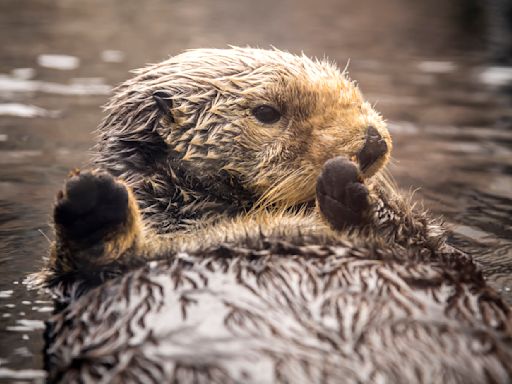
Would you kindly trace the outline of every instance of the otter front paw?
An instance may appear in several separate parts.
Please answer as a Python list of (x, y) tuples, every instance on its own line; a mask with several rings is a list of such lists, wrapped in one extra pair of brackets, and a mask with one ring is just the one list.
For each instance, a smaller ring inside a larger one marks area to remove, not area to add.
[(368, 190), (364, 184), (359, 170), (356, 164), (342, 157), (337, 157), (326, 162), (318, 179), (316, 188), (317, 198), (320, 210), (332, 227), (337, 230), (360, 225), (364, 222), (368, 214), (370, 205)]
[(54, 219), (59, 235), (69, 241), (80, 244), (93, 244), (114, 236), (127, 221), (129, 212), (128, 207), (129, 194), (125, 186), (117, 181), (111, 176), (104, 172), (75, 172), (67, 181), (63, 190), (59, 192), (54, 212)]

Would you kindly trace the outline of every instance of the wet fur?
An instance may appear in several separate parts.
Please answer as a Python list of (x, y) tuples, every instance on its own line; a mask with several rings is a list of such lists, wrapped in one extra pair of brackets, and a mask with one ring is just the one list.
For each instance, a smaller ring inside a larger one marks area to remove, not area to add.
[[(195, 50), (135, 72), (136, 76), (119, 87), (108, 106), (96, 148), (95, 165), (103, 170), (72, 174), (57, 200), (55, 214), (56, 241), (46, 268), (34, 277), (36, 282), (52, 290), (60, 306), (48, 323), (45, 357), (50, 381), (74, 382), (84, 380), (116, 382), (339, 382), (447, 383), (511, 382), (511, 311), (485, 281), (470, 258), (446, 244), (444, 228), (399, 194), (382, 169), (389, 157), (391, 142), (382, 118), (363, 100), (359, 90), (334, 65), (282, 52), (235, 48), (231, 50)], [(261, 126), (248, 112), (257, 103), (273, 104), (285, 111), (285, 118), (275, 126)], [(382, 152), (382, 143), (366, 137), (371, 125), (387, 143), (386, 154), (368, 162), (373, 147)], [(82, 189), (104, 191), (97, 200), (85, 199)], [(104, 215), (106, 204), (112, 202), (118, 215)]]
[[(144, 218), (159, 232), (168, 232), (187, 228), (192, 221), (203, 222), (221, 216), (235, 216), (258, 206), (291, 205), (315, 200), (315, 182), (324, 163), (330, 158), (337, 156), (353, 157), (362, 149), (368, 127), (372, 126), (384, 136), (391, 150), (391, 140), (382, 117), (365, 101), (356, 85), (333, 64), (276, 50), (272, 51), (237, 48), (229, 50), (193, 50), (135, 72), (137, 76), (119, 86), (106, 108), (107, 116), (99, 129), (100, 138), (96, 147), (95, 164), (126, 181), (133, 189), (139, 201)], [(250, 113), (251, 108), (263, 104), (273, 105), (284, 113), (279, 123), (267, 126), (258, 123)], [(155, 104), (154, 93), (167, 98), (169, 109), (166, 114)], [(385, 164), (389, 155), (389, 151), (366, 172), (371, 175)]]

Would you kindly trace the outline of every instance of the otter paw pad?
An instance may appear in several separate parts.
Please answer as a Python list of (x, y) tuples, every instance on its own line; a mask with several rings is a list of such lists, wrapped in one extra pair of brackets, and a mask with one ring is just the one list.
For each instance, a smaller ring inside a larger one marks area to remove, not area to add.
[(334, 229), (339, 230), (352, 226), (356, 226), (363, 223), (367, 214), (369, 206), (369, 193), (361, 178), (359, 169), (353, 162), (341, 157), (337, 157), (326, 162), (320, 175), (318, 178), (316, 192), (320, 210), (325, 217)]
[(117, 181), (110, 175), (104, 172), (91, 172), (79, 173), (75, 172), (68, 180), (63, 190), (59, 192), (54, 212), (54, 220), (62, 235), (73, 241), (93, 243), (99, 241), (113, 232), (126, 221), (128, 214), (128, 192), (125, 186)]

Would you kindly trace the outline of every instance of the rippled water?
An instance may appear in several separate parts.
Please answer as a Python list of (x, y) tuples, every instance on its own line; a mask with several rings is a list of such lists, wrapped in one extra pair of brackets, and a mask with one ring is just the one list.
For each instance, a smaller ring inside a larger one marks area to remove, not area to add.
[(403, 190), (416, 190), (416, 198), (436, 214), (442, 215), (453, 228), (452, 243), (474, 254), (490, 281), (512, 303), (512, 67), (494, 65), (488, 59), (481, 19), (472, 8), (461, 8), (462, 2), (392, 0), (384, 2), (365, 0), (354, 2), (348, 0), (284, 1), (186, 1), (85, 0), (78, 2), (59, 0), (5, 0), (0, 3), (0, 235), (0, 381), (42, 381), (42, 322), (52, 309), (46, 296), (24, 289), (23, 280), (26, 274), (37, 269), (46, 253), (51, 230), (48, 221), (53, 198), (69, 169), (85, 164), (93, 138), (93, 131), (102, 116), (99, 106), (105, 102), (112, 86), (130, 76), (128, 70), (193, 47), (224, 47), (228, 44), (280, 48), (333, 59), (343, 68), (350, 57), (349, 72), (361, 85), (364, 93), (388, 119), (395, 145), (392, 172)]

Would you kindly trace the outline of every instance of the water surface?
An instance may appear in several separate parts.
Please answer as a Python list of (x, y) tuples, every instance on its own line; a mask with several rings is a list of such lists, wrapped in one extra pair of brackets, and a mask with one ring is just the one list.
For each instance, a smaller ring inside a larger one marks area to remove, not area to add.
[(388, 120), (395, 144), (392, 172), (403, 190), (415, 190), (415, 198), (453, 227), (452, 243), (473, 254), (491, 283), (512, 303), (512, 68), (493, 63), (489, 58), (480, 16), (471, 9), (462, 8), (460, 2), (396, 0), (381, 2), (377, 0), (255, 1), (202, 0), (194, 2), (154, 0), (143, 2), (132, 0), (83, 0), (79, 2), (60, 0), (5, 0), (0, 3), (0, 224), (0, 381), (39, 382), (43, 380), (42, 361), (42, 322), (51, 312), (49, 297), (25, 289), (23, 278), (38, 268), (46, 254), (52, 231), (48, 223), (54, 196), (70, 168), (85, 164), (94, 138), (93, 131), (102, 117), (100, 107), (107, 99), (112, 86), (129, 77), (130, 69), (161, 60), (184, 49), (200, 47), (225, 47), (229, 44), (267, 47), (271, 45), (294, 52), (334, 59), (342, 68), (349, 62), (349, 74), (358, 81), (365, 95)]

